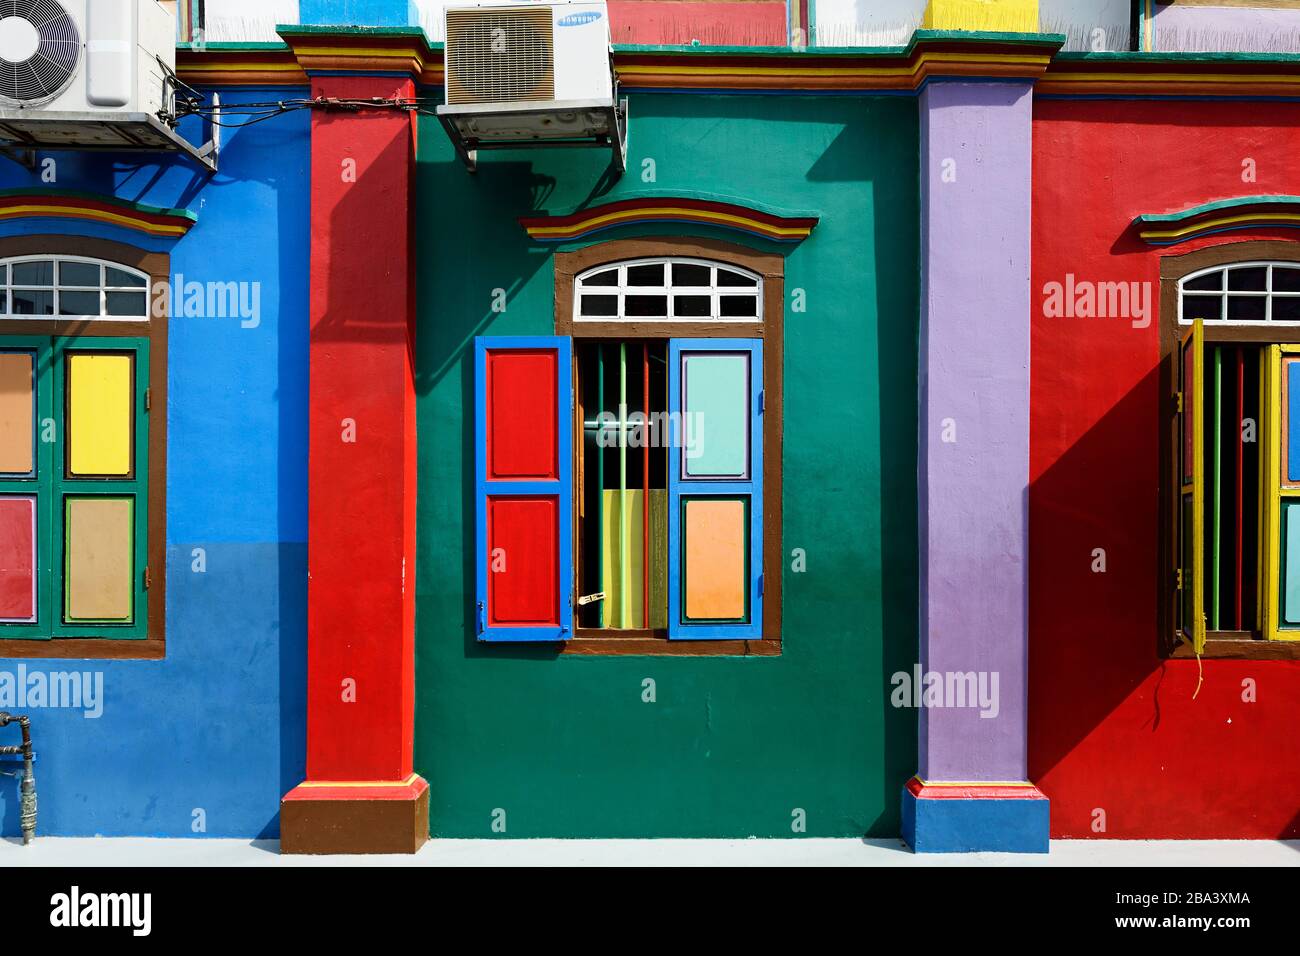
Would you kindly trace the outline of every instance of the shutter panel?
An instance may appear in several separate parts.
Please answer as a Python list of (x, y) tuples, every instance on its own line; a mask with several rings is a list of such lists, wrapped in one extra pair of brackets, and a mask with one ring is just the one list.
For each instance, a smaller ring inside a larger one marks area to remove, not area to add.
[(1266, 350), (1262, 390), (1265, 424), (1262, 429), (1264, 480), (1264, 540), (1261, 545), (1263, 570), (1260, 589), (1266, 589), (1262, 633), (1269, 640), (1300, 640), (1300, 425), (1296, 424), (1300, 409), (1300, 345), (1273, 345)]
[(53, 457), (51, 443), (39, 440), (41, 422), (51, 415), (51, 356), (49, 339), (8, 337), (0, 341), (0, 639), (48, 640), (50, 636), (49, 583), (50, 571), (48, 478)]
[(1203, 651), (1206, 637), (1204, 589), (1204, 533), (1205, 511), (1204, 468), (1204, 415), (1201, 406), (1204, 394), (1203, 322), (1198, 318), (1183, 336), (1179, 356), (1179, 375), (1181, 402), (1179, 417), (1179, 450), (1180, 551), (1179, 560), (1181, 587), (1179, 598), (1179, 625), (1182, 636), (1199, 654)]
[(56, 568), (53, 637), (94, 636), (141, 640), (147, 636), (148, 615), (145, 576), (148, 565), (148, 459), (150, 415), (145, 403), (150, 374), (150, 342), (145, 338), (75, 337), (55, 339), (52, 390), (56, 404), (62, 402), (62, 416), (52, 475), (52, 559)]
[(762, 586), (763, 388), (762, 340), (750, 339), (671, 339), (669, 346), (668, 407), (672, 439), (668, 451), (669, 557), (668, 635), (670, 639), (759, 639), (762, 635)]
[(570, 639), (573, 627), (572, 433), (573, 429), (571, 340), (563, 337), (478, 337), (475, 342), (476, 396), (475, 414), (476, 584), (476, 629), (480, 641), (554, 641)]

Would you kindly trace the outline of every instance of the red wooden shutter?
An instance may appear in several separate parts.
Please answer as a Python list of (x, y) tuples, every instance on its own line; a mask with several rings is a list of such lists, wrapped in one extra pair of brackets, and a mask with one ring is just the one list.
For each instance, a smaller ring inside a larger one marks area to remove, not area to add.
[(476, 616), (479, 641), (556, 641), (571, 638), (573, 625), (571, 340), (563, 337), (478, 337), (475, 344), (476, 392)]

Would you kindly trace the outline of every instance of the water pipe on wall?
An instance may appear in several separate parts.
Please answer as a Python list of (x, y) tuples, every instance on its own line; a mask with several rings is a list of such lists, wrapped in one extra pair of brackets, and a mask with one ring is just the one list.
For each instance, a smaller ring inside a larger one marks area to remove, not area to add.
[(36, 824), (37, 806), (35, 784), (33, 770), (33, 753), (30, 730), (30, 718), (26, 716), (12, 715), (7, 712), (0, 712), (0, 727), (4, 727), (11, 723), (17, 723), (21, 729), (21, 746), (0, 746), (0, 756), (9, 755), (21, 755), (23, 759), (23, 767), (20, 785), (20, 824), (24, 845), (30, 844), (34, 836)]

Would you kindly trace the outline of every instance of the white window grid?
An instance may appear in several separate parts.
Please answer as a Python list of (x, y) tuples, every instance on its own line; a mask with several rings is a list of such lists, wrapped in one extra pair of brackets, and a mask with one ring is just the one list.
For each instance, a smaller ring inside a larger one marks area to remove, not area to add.
[[(1294, 272), (1300, 277), (1300, 262), (1251, 261), (1208, 267), (1183, 277), (1179, 280), (1178, 315), (1179, 324), (1190, 325), (1198, 316), (1184, 317), (1185, 299), (1189, 296), (1210, 298), (1216, 296), (1220, 298), (1220, 319), (1203, 319), (1207, 325), (1259, 326), (1267, 325), (1300, 326), (1300, 320), (1273, 320), (1273, 303), (1277, 298), (1300, 299), (1300, 291), (1274, 291), (1274, 269), (1282, 269)], [(1229, 319), (1228, 314), (1229, 299), (1263, 298), (1265, 302), (1265, 318), (1260, 320)], [(1266, 268), (1266, 281), (1264, 290), (1246, 290), (1230, 289), (1229, 272), (1252, 268)], [(1190, 281), (1217, 273), (1221, 276), (1218, 290), (1188, 289), (1187, 285)]]
[[(0, 259), (0, 317), (19, 320), (57, 320), (137, 321), (148, 318), (150, 302), (150, 277), (141, 271), (119, 263), (93, 258), (73, 256), (30, 255)], [(13, 296), (14, 292), (42, 292), (51, 294), (52, 313), (20, 313), (13, 311)], [(62, 314), (60, 293), (81, 294), (98, 293), (99, 310), (96, 314), (80, 311)], [(138, 313), (109, 315), (108, 310), (109, 293), (127, 293), (144, 296), (144, 306)], [(62, 281), (60, 271), (63, 264), (95, 266), (98, 271), (98, 280), (94, 283), (76, 284)], [(50, 282), (37, 284), (15, 281), (15, 267), (26, 264), (50, 264)], [(137, 279), (136, 285), (108, 284), (109, 270), (115, 270)]]
[[(753, 323), (763, 320), (763, 283), (761, 275), (740, 267), (705, 259), (685, 257), (656, 257), (630, 260), (594, 267), (576, 277), (572, 319), (577, 323), (605, 322), (722, 323)], [(710, 296), (710, 314), (706, 316), (644, 315), (626, 315), (626, 299), (627, 295), (665, 296), (668, 313), (673, 311), (674, 295)], [(663, 265), (664, 283), (657, 285), (628, 285), (628, 270), (636, 266)], [(688, 265), (705, 267), (709, 270), (707, 283), (699, 285), (677, 285), (673, 283), (673, 265)], [(614, 315), (583, 315), (583, 295), (618, 296), (617, 306)], [(722, 298), (750, 299), (754, 303), (749, 316), (722, 316)], [(718, 272), (730, 273), (750, 281), (752, 285), (722, 286), (718, 284)], [(588, 285), (590, 279), (614, 271), (618, 273), (616, 284)]]

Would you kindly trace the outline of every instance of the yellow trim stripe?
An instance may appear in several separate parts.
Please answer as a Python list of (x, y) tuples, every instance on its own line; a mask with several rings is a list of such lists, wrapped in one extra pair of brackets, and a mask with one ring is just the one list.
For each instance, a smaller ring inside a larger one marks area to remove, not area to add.
[(638, 74), (692, 76), (770, 76), (837, 77), (915, 77), (930, 63), (973, 63), (1018, 64), (1046, 67), (1050, 60), (1047, 56), (1025, 55), (935, 53), (921, 54), (912, 64), (901, 67), (837, 67), (819, 66), (797, 67), (780, 66), (766, 67), (758, 66), (664, 65), (641, 64), (634, 60), (620, 65), (620, 71)]
[(296, 63), (219, 62), (210, 63), (185, 63), (178, 68), (179, 72), (191, 74), (196, 73), (233, 73), (237, 72), (248, 73), (271, 72), (302, 73), (302, 67)]
[(1300, 214), (1288, 213), (1257, 213), (1206, 220), (1174, 230), (1143, 230), (1140, 234), (1143, 239), (1149, 241), (1157, 240), (1187, 238), (1207, 230), (1235, 225), (1257, 225), (1264, 226), (1274, 223), (1300, 223)]
[(418, 778), (418, 773), (413, 773), (403, 781), (309, 781), (299, 784), (297, 788), (398, 788), (411, 786)]
[(158, 224), (127, 215), (120, 215), (101, 210), (95, 210), (63, 205), (40, 205), (30, 204), (18, 206), (0, 206), (0, 218), (16, 218), (44, 216), (93, 220), (122, 226), (155, 235), (174, 236), (184, 235), (190, 226)]
[(401, 57), (409, 57), (423, 61), (423, 54), (416, 48), (396, 48), (390, 47), (368, 48), (329, 46), (302, 46), (294, 48), (295, 55), (335, 56), (346, 56), (351, 58), (380, 57), (396, 58)]

